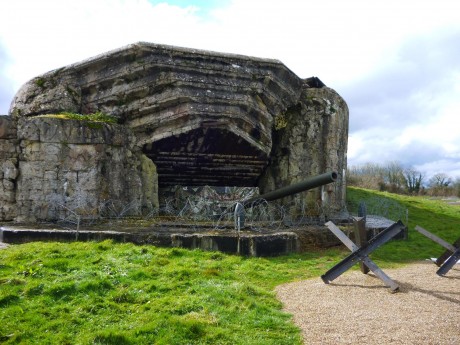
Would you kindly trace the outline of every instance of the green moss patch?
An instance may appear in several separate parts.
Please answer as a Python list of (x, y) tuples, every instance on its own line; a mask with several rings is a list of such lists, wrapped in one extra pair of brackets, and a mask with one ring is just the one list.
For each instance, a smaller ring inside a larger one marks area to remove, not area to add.
[(117, 119), (116, 117), (99, 112), (88, 114), (81, 114), (66, 112), (55, 114), (47, 114), (35, 116), (41, 118), (56, 118), (68, 120), (75, 120), (87, 122), (92, 123), (117, 123)]

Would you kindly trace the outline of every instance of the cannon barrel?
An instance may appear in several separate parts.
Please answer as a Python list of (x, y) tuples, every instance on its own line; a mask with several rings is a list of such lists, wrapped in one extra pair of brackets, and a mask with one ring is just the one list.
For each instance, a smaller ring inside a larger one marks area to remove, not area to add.
[(244, 204), (249, 206), (253, 203), (259, 200), (273, 201), (278, 199), (308, 190), (328, 184), (333, 182), (337, 180), (338, 175), (336, 171), (332, 171), (319, 175), (315, 176), (300, 182), (292, 184), (292, 185), (280, 188), (275, 190), (250, 199), (244, 202)]

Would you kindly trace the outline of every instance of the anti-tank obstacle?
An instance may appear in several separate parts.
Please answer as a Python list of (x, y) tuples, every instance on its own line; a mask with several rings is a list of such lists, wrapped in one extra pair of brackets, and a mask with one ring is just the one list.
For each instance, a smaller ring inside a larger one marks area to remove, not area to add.
[(446, 275), (450, 270), (457, 262), (460, 258), (460, 237), (452, 244), (449, 243), (428, 231), (421, 227), (417, 225), (414, 229), (418, 232), (444, 247), (447, 250), (440, 256), (439, 256), (435, 262), (438, 267), (440, 267), (436, 273), (441, 276)]
[(359, 246), (349, 239), (332, 221), (325, 224), (329, 229), (332, 232), (341, 240), (344, 245), (352, 251), (352, 253), (321, 276), (324, 283), (328, 284), (338, 277), (354, 265), (360, 262), (362, 271), (365, 275), (370, 270), (388, 286), (393, 293), (399, 289), (399, 285), (395, 282), (380, 269), (368, 256), (375, 250), (390, 240), (406, 228), (401, 221), (398, 221), (375, 236), (369, 242)]

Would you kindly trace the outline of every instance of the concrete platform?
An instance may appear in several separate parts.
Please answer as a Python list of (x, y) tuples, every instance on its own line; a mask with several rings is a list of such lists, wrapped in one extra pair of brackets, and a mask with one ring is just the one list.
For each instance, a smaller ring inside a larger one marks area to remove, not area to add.
[[(151, 224), (121, 221), (115, 221), (92, 226), (78, 231), (69, 229), (54, 228), (58, 225), (51, 223), (30, 225), (6, 224), (0, 225), (0, 242), (15, 244), (37, 241), (61, 241), (65, 242), (74, 241), (100, 241), (110, 239), (117, 242), (128, 242), (166, 247), (176, 247), (217, 251), (248, 256), (271, 256), (284, 255), (295, 252), (304, 252), (316, 248), (326, 248), (342, 244), (324, 225), (302, 225), (263, 230), (263, 225), (257, 230), (245, 230), (238, 233), (231, 225), (217, 229), (209, 224), (167, 222)], [(366, 225), (370, 238), (394, 223), (394, 222), (385, 218), (376, 216), (368, 216)], [(352, 230), (349, 236), (353, 237)], [(407, 233), (401, 237), (406, 238)]]
[(169, 229), (165, 230), (159, 229), (147, 231), (146, 229), (137, 232), (127, 231), (85, 230), (35, 229), (19, 226), (1, 226), (0, 231), (0, 241), (6, 243), (17, 244), (35, 241), (61, 241), (65, 242), (76, 241), (100, 241), (110, 239), (119, 242), (130, 242), (138, 244), (148, 244), (165, 247), (179, 247), (191, 249), (213, 250), (249, 256), (270, 256), (283, 255), (298, 251), (298, 237), (296, 233), (287, 231), (264, 233), (245, 232), (227, 231), (207, 231), (195, 232), (188, 229)]
[[(374, 215), (366, 215), (366, 227), (368, 234), (369, 239), (373, 238), (379, 233), (395, 223), (395, 222), (382, 216)], [(405, 230), (400, 233), (393, 238), (397, 240), (403, 239), (407, 239), (408, 235), (408, 230), (406, 225)]]

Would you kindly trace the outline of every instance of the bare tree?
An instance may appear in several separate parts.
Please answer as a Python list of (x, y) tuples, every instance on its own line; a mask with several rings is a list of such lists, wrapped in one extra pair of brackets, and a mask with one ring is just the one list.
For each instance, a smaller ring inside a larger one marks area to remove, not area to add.
[(364, 163), (366, 164), (355, 166), (350, 166), (348, 169), (348, 179), (349, 185), (352, 185), (364, 188), (373, 189), (381, 189), (381, 187), (384, 182), (384, 168), (380, 165), (376, 163)]
[(455, 194), (458, 197), (460, 197), (460, 177), (457, 177), (453, 183), (453, 186)]
[(442, 196), (454, 195), (454, 191), (451, 186), (452, 182), (452, 178), (447, 175), (448, 174), (442, 173), (438, 173), (436, 174), (430, 178), (429, 183), (430, 189), (429, 191), (431, 195)]
[[(403, 164), (397, 161), (390, 161), (384, 165), (369, 162), (362, 165), (349, 166), (347, 172), (347, 181), (348, 185), (377, 190), (388, 191), (395, 193), (407, 193), (414, 194), (427, 193), (434, 196), (451, 196), (456, 195), (460, 197), (460, 177), (456, 177), (455, 182), (451, 177), (444, 173), (438, 173), (433, 176), (425, 184), (426, 175), (422, 172), (417, 170), (412, 167), (405, 168)], [(430, 188), (425, 188), (427, 184)]]
[(437, 173), (432, 177), (430, 178), (429, 183), (430, 186), (435, 188), (438, 187), (447, 187), (452, 183), (452, 179), (447, 174), (443, 173)]
[(392, 192), (401, 192), (402, 188), (406, 183), (404, 173), (404, 169), (400, 162), (393, 161), (386, 164), (385, 170), (385, 178), (384, 180), (387, 185), (387, 188)]
[(404, 170), (404, 174), (406, 186), (406, 188), (409, 193), (412, 193), (419, 194), (422, 186), (422, 183), (424, 179), (424, 175), (420, 172), (416, 170), (412, 167), (411, 167)]

